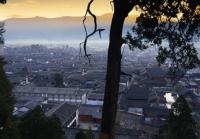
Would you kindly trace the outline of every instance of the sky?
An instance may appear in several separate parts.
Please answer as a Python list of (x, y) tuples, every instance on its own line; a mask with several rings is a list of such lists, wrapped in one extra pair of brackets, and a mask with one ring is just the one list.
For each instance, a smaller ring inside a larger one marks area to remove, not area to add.
[[(18, 18), (22, 18), (33, 17), (38, 16), (51, 18), (65, 16), (83, 16), (85, 12), (87, 4), (90, 0), (7, 0), (7, 4), (3, 5), (0, 5), (0, 20), (4, 20), (4, 19), (16, 17)], [(92, 9), (95, 13), (97, 15), (101, 15), (107, 13), (111, 13), (112, 11), (110, 4), (110, 0), (95, 0)]]

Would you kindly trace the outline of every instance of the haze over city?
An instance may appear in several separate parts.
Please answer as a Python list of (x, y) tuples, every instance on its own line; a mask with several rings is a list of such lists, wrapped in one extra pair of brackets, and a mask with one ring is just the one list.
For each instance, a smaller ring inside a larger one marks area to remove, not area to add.
[(0, 0), (0, 139), (200, 139), (200, 133), (200, 27), (200, 0), (194, 0), (69, 0)]
[[(57, 44), (72, 43), (76, 45), (81, 42), (84, 38), (84, 31), (82, 23), (83, 17), (84, 16), (88, 0), (56, 0), (58, 1), (50, 0), (19, 0), (11, 0), (5, 5), (0, 5), (0, 19), (5, 21), (5, 29), (6, 31), (4, 35), (6, 44), (23, 44), (40, 43), (42, 44), (53, 43)], [(98, 16), (98, 25), (106, 30), (102, 35), (102, 42), (108, 41), (109, 27), (112, 17), (112, 7), (107, 0), (102, 0), (98, 1), (95, 1), (92, 7), (93, 12)], [(133, 15), (126, 21), (130, 25), (134, 22), (136, 17)], [(92, 24), (92, 20), (90, 17), (87, 23), (89, 28), (93, 28)], [(91, 39), (99, 41), (97, 36)], [(129, 26), (126, 30), (131, 29), (131, 26)]]

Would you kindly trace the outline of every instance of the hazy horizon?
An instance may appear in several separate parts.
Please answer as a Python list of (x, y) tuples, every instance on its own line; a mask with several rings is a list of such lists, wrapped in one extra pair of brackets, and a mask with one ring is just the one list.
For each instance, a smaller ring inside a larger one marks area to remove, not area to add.
[[(83, 17), (79, 17), (65, 16), (66, 17), (52, 18), (35, 17), (33, 18), (13, 18), (5, 20), (5, 28), (6, 32), (4, 33), (5, 43), (8, 44), (23, 44), (21, 45), (28, 44), (68, 44), (78, 45), (84, 40), (85, 36), (84, 28), (83, 27), (82, 23)], [(108, 42), (109, 36), (110, 27), (112, 16), (113, 15), (107, 13), (97, 17), (98, 21), (98, 26), (101, 28), (107, 29), (102, 33), (102, 38), (100, 39), (98, 35), (99, 34), (97, 34), (92, 37), (91, 37), (90, 41), (95, 41), (99, 43), (101, 43)], [(130, 30), (135, 20), (135, 16), (129, 16), (126, 21), (124, 28), (124, 33), (125, 35), (128, 30)], [(93, 19), (90, 17), (88, 17), (87, 22), (87, 27), (89, 31), (94, 28), (93, 27)]]

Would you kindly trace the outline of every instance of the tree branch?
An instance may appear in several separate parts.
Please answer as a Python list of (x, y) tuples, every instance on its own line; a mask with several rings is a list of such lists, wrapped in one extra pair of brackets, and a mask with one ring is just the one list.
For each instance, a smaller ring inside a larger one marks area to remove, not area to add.
[[(88, 54), (87, 51), (87, 45), (88, 39), (96, 33), (99, 33), (100, 39), (101, 37), (101, 32), (105, 30), (106, 29), (98, 28), (97, 23), (97, 19), (95, 14), (93, 14), (93, 12), (91, 10), (91, 6), (94, 1), (95, 0), (90, 0), (90, 1), (87, 6), (86, 12), (84, 16), (83, 23), (85, 34), (85, 38), (84, 42), (80, 43), (80, 47), (81, 46), (83, 45), (84, 53), (85, 53), (85, 57), (87, 57), (89, 61), (89, 56), (91, 56), (91, 54)], [(94, 28), (92, 32), (90, 33), (88, 33), (85, 22), (86, 22), (88, 13), (91, 17), (92, 16), (94, 24)]]
[(5, 0), (0, 0), (0, 3), (4, 4), (8, 1)]

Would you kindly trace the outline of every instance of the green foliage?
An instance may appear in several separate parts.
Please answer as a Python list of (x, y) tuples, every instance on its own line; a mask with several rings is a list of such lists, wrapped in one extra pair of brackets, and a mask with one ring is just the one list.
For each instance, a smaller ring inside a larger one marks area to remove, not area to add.
[(177, 100), (172, 106), (172, 109), (170, 114), (165, 124), (161, 129), (159, 135), (155, 138), (162, 139), (197, 139), (198, 131), (197, 125), (193, 119), (191, 114), (191, 110), (186, 101), (184, 98), (185, 97), (180, 96)]
[(54, 75), (55, 85), (55, 87), (64, 87), (63, 80), (63, 79), (62, 75), (57, 73), (57, 74)]
[(91, 132), (93, 131), (84, 131), (80, 130), (78, 134), (77, 132), (75, 139), (95, 139), (95, 135)]
[(200, 59), (199, 61), (198, 54), (193, 44), (194, 38), (199, 38), (200, 16), (200, 0), (151, 0), (153, 1), (140, 0), (140, 1), (136, 9), (141, 12), (140, 16), (137, 18), (136, 23), (132, 29), (132, 33), (128, 33), (126, 37), (127, 44), (129, 45), (131, 49), (138, 48), (142, 50), (154, 46), (158, 47), (158, 56), (156, 57), (159, 64), (163, 64), (167, 61), (171, 65), (170, 70), (173, 74), (174, 73), (180, 70), (187, 69), (191, 69), (195, 67), (200, 64)]
[(77, 133), (75, 139), (86, 139), (86, 136), (84, 132), (83, 131), (79, 131), (81, 132)]
[(63, 139), (64, 132), (62, 130), (61, 124), (59, 120), (56, 116), (48, 117), (46, 117), (44, 113), (41, 108), (41, 107), (38, 106), (33, 110), (29, 112), (22, 118), (20, 123), (19, 124), (19, 128), (21, 136), (21, 139)]
[(4, 58), (0, 58), (0, 138), (3, 139), (13, 139), (17, 138), (15, 133), (17, 132), (15, 126), (15, 122), (14, 124), (12, 113), (13, 111), (14, 99), (11, 94), (11, 90), (12, 90), (11, 86), (3, 68), (3, 66), (7, 63), (2, 59)]
[[(2, 57), (0, 57), (0, 139), (18, 139), (18, 131), (16, 127), (16, 124), (13, 118), (12, 114), (14, 107), (14, 99), (11, 93), (12, 89), (9, 80), (8, 80), (4, 70), (4, 66), (6, 63)], [(4, 33), (5, 32), (4, 27), (4, 23), (0, 23), (0, 44), (4, 44), (3, 32)], [(1, 0), (0, 3), (4, 3), (6, 2), (5, 0)]]

